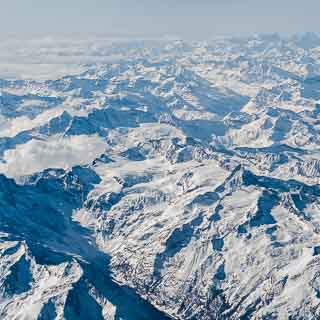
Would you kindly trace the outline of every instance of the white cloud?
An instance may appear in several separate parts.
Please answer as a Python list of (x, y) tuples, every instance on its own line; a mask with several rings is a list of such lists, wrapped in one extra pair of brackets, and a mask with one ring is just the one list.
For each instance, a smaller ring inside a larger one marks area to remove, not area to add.
[(56, 136), (53, 136), (47, 141), (32, 140), (24, 145), (19, 145), (16, 149), (6, 151), (4, 157), (6, 163), (0, 165), (0, 172), (12, 177), (16, 178), (20, 176), (32, 174), (48, 168), (62, 168), (66, 169), (76, 165), (81, 165), (89, 163), (102, 153), (105, 151), (105, 143), (102, 138), (95, 136), (90, 136), (80, 135), (64, 138), (60, 138)]

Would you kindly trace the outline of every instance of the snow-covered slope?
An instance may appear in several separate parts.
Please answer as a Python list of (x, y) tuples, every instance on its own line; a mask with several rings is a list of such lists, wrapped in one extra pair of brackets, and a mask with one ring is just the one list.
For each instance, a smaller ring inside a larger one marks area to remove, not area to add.
[[(320, 139), (320, 38), (318, 34), (302, 34), (287, 39), (276, 35), (259, 35), (245, 39), (218, 39), (206, 42), (188, 43), (180, 41), (113, 41), (101, 39), (69, 42), (63, 39), (52, 43), (44, 40), (20, 43), (26, 50), (23, 56), (11, 57), (12, 74), (0, 68), (0, 247), (0, 319), (191, 319), (240, 319), (320, 319), (320, 313)], [(62, 65), (61, 74), (49, 67), (38, 77), (30, 69), (38, 64), (50, 66)], [(7, 59), (5, 48), (18, 49), (19, 43), (4, 44), (2, 58)], [(21, 57), (23, 63), (14, 69), (15, 64)]]

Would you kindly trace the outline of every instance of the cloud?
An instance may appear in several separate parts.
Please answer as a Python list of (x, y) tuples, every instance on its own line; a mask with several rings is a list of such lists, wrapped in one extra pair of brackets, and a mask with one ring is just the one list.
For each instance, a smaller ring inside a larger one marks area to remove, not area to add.
[(91, 162), (97, 157), (103, 153), (105, 149), (105, 143), (103, 139), (97, 136), (90, 136), (81, 135), (64, 138), (53, 136), (47, 141), (33, 140), (23, 145), (19, 145), (13, 150), (6, 151), (4, 157), (6, 163), (0, 165), (0, 171), (10, 177), (16, 178), (20, 176), (27, 175), (42, 171), (48, 168), (62, 168), (67, 169), (73, 166), (87, 164)]

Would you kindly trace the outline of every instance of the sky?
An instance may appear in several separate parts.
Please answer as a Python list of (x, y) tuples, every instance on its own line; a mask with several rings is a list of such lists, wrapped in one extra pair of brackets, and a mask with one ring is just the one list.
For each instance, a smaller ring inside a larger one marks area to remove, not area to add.
[(162, 0), (0, 0), (0, 36), (44, 34), (73, 34), (96, 33), (105, 35), (147, 37), (177, 36), (183, 38), (205, 39), (221, 35), (234, 35), (277, 32), (282, 33), (289, 33), (311, 31), (319, 31), (320, 27), (318, 21), (320, 9), (320, 0), (314, 0)]

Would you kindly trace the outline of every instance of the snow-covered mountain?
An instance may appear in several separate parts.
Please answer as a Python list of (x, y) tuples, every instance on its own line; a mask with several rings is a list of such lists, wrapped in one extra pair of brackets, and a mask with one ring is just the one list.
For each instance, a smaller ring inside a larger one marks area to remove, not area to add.
[(0, 319), (121, 319), (126, 320), (181, 319), (185, 320), (320, 319), (320, 50), (320, 34), (308, 33), (286, 38), (275, 35), (258, 35), (248, 38), (221, 38), (205, 42), (188, 42), (169, 40), (119, 41), (102, 39), (84, 40), (38, 40), (3, 43), (0, 59), (0, 252)]

